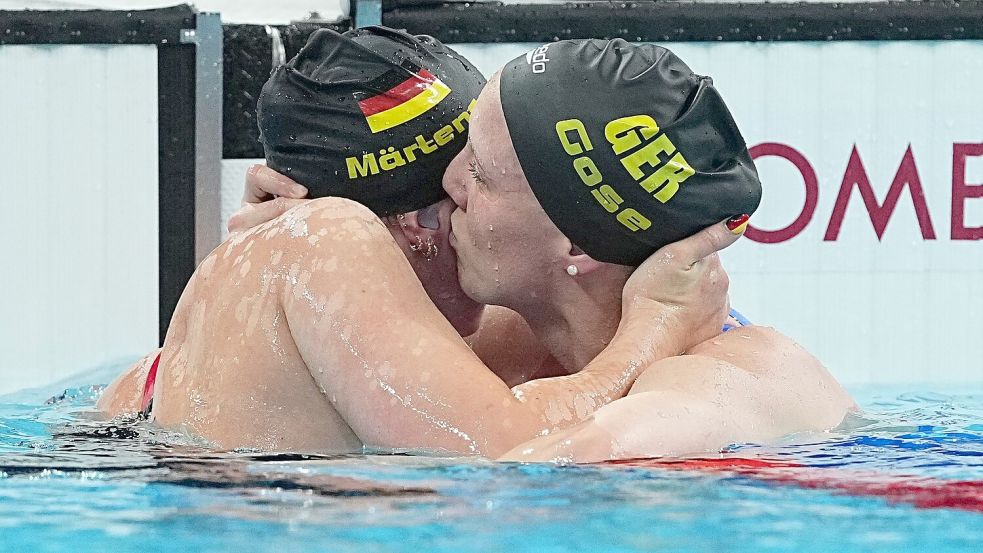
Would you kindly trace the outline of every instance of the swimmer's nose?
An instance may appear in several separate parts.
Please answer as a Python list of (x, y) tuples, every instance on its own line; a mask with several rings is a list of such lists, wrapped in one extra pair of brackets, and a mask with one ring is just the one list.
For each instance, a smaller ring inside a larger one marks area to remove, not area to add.
[(466, 210), (467, 202), (467, 190), (462, 179), (466, 178), (468, 174), (466, 170), (467, 161), (465, 158), (467, 148), (456, 156), (449, 165), (444, 174), (442, 184), (445, 191), (460, 209)]

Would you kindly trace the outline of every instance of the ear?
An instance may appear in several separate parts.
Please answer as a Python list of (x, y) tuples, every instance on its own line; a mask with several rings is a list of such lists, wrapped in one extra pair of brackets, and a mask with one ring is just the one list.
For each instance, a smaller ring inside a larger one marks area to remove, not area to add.
[(435, 238), (439, 232), (440, 224), (437, 214), (436, 203), (434, 206), (430, 206), (392, 218), (398, 228), (410, 244), (417, 243), (418, 239), (426, 242), (428, 238)]
[(571, 266), (576, 267), (576, 274), (581, 276), (593, 273), (605, 265), (605, 264), (592, 258), (577, 246), (569, 242), (569, 249), (567, 254), (564, 259), (564, 268)]

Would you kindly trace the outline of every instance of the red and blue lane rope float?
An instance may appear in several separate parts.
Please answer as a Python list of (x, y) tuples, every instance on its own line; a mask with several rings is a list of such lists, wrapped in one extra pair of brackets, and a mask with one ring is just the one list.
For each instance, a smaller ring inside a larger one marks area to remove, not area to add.
[(816, 467), (789, 461), (757, 458), (727, 457), (726, 458), (644, 459), (610, 461), (603, 464), (626, 467), (727, 474), (750, 478), (764, 482), (828, 491), (848, 495), (881, 498), (892, 504), (906, 504), (925, 509), (954, 509), (983, 513), (983, 480), (953, 480), (901, 474), (895, 475), (880, 473)]

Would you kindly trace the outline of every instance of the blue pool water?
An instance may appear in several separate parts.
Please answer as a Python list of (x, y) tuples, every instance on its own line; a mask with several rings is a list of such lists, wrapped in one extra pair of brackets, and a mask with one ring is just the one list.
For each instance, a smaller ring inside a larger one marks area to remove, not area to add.
[[(983, 545), (983, 390), (905, 392), (905, 388), (855, 390), (866, 416), (850, 422), (853, 429), (826, 435), (798, 436), (777, 447), (739, 446), (723, 456), (808, 465), (794, 469), (792, 479), (765, 471), (671, 470), (661, 467), (521, 465), (404, 455), (310, 457), (249, 452), (216, 453), (181, 437), (164, 435), (140, 422), (116, 421), (111, 425), (90, 415), (99, 387), (70, 388), (63, 399), (46, 406), (41, 392), (0, 396), (0, 551), (359, 551), (835, 551), (980, 551)], [(954, 485), (959, 491), (946, 508), (927, 504), (947, 501)], [(911, 494), (912, 485), (927, 493)]]

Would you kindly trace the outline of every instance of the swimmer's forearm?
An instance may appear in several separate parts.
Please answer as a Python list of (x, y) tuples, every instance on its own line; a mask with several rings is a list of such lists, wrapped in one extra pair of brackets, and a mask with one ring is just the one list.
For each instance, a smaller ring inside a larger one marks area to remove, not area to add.
[[(698, 396), (669, 390), (661, 390), (631, 395), (601, 410), (592, 418), (576, 426), (523, 443), (500, 457), (500, 461), (594, 463), (617, 459), (641, 457), (674, 456), (719, 450), (736, 441), (777, 437), (778, 434), (764, 434), (745, 421), (739, 410), (725, 402), (712, 402)], [(657, 425), (643, 424), (654, 419), (661, 422)], [(758, 422), (757, 429), (765, 426)]]
[(666, 307), (650, 304), (634, 308), (625, 314), (618, 331), (609, 345), (581, 371), (574, 375), (536, 380), (514, 387), (513, 392), (517, 399), (541, 417), (546, 429), (564, 428), (587, 419), (603, 406), (626, 395), (640, 374), (648, 367), (662, 359), (676, 355), (680, 352), (679, 340), (670, 332)]

